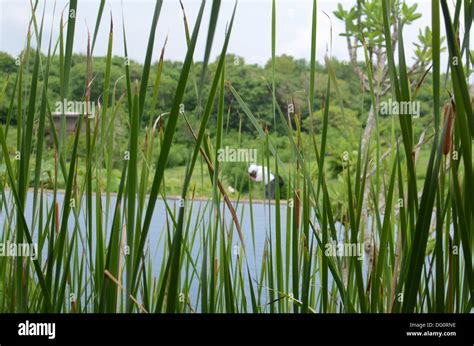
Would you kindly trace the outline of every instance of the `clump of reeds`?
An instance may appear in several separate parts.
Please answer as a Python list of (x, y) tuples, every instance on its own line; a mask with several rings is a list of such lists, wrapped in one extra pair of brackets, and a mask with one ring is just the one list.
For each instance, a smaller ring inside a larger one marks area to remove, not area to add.
[[(0, 257), (0, 311), (5, 312), (442, 312), (470, 312), (474, 302), (473, 242), (474, 222), (474, 187), (472, 144), (474, 136), (474, 119), (467, 81), (472, 60), (468, 47), (469, 27), (458, 41), (460, 22), (468, 23), (472, 11), (461, 11), (463, 1), (457, 0), (453, 19), (446, 1), (432, 0), (433, 86), (433, 136), (420, 144), (432, 148), (422, 187), (417, 184), (416, 145), (410, 117), (399, 117), (400, 138), (394, 138), (393, 155), (384, 155), (374, 165), (380, 179), (372, 179), (370, 149), (360, 143), (357, 158), (344, 164), (345, 216), (343, 223), (336, 221), (325, 165), (327, 133), (331, 90), (335, 90), (343, 112), (343, 104), (330, 58), (325, 59), (328, 76), (322, 110), (314, 108), (315, 86), (317, 1), (313, 2), (308, 109), (301, 108), (290, 120), (280, 107), (275, 97), (276, 1), (272, 3), (272, 54), (273, 80), (268, 84), (273, 98), (274, 121), (285, 129), (295, 162), (283, 163), (270, 138), (244, 100), (225, 77), (225, 58), (234, 23), (235, 9), (228, 24), (215, 72), (207, 69), (221, 1), (212, 2), (202, 75), (194, 76), (193, 61), (197, 39), (203, 30), (204, 0), (191, 31), (184, 19), (188, 47), (165, 128), (143, 124), (145, 102), (157, 105), (164, 48), (155, 72), (151, 63), (157, 26), (163, 1), (156, 1), (141, 80), (132, 81), (128, 64), (124, 64), (125, 91), (121, 97), (110, 77), (113, 41), (123, 38), (125, 59), (128, 55), (125, 26), (110, 25), (101, 108), (93, 119), (82, 113), (72, 136), (67, 138), (64, 126), (55, 131), (48, 91), (49, 65), (60, 64), (61, 95), (68, 96), (76, 17), (68, 15), (77, 10), (77, 0), (72, 0), (61, 16), (59, 38), (42, 43), (44, 13), (33, 3), (27, 44), (13, 84), (4, 85), (0, 98), (9, 87), (12, 91), (11, 110), (16, 106), (18, 122), (16, 132), (20, 160), (13, 160), (6, 143), (6, 132), (14, 130), (10, 120), (0, 126), (1, 164), (7, 168), (0, 186), (3, 223), (2, 241), (39, 243), (37, 259)], [(265, 204), (269, 229), (255, 229), (252, 197), (249, 202), (251, 230), (241, 230), (245, 205), (230, 200), (223, 187), (217, 153), (222, 144), (226, 88), (230, 91), (259, 136), (266, 155), (261, 162), (287, 178), (286, 218), (281, 215), (284, 205), (277, 183), (275, 205)], [(179, 203), (166, 199), (165, 169), (179, 117), (184, 118), (194, 139)], [(391, 0), (382, 0), (386, 47), (392, 92), (397, 101), (413, 101), (404, 56), (403, 40), (398, 40), (399, 64), (395, 63), (391, 38)], [(110, 151), (117, 125), (116, 114), (120, 107), (127, 108), (129, 144), (118, 191), (114, 199), (111, 185), (101, 186), (98, 177), (104, 172), (110, 179), (112, 167)], [(364, 243), (366, 233), (371, 236), (370, 266), (356, 257), (332, 257), (325, 254), (326, 245), (343, 240), (352, 244)], [(56, 165), (51, 178), (55, 183), (53, 191), (46, 193), (41, 185), (44, 128), (52, 127)], [(212, 200), (194, 205), (190, 181), (197, 162), (202, 159), (213, 187)], [(196, 129), (181, 110), (186, 85), (193, 82), (202, 105)], [(89, 101), (94, 71), (93, 49), (100, 29), (105, 0), (100, 2), (94, 31), (88, 45), (85, 101)], [(301, 116), (322, 116), (322, 129), (310, 130), (316, 162), (302, 148)], [(440, 26), (445, 25), (449, 52), (448, 83), (442, 88), (440, 58)], [(163, 230), (150, 228), (159, 197), (164, 199), (166, 222)], [(267, 232), (261, 262), (250, 267), (249, 257), (256, 261), (255, 232)], [(217, 133), (214, 144), (204, 134), (217, 103)], [(440, 121), (441, 99), (450, 91), (453, 99), (446, 105), (446, 122)], [(78, 153), (82, 125), (85, 124), (86, 153)], [(160, 244), (149, 244), (149, 232), (160, 232)], [(152, 268), (154, 248), (159, 248), (160, 268)], [(203, 90), (204, 76), (212, 73), (206, 95)], [(28, 61), (32, 42), (37, 42), (33, 61)], [(26, 64), (34, 65), (32, 75), (27, 78)], [(152, 100), (145, 91), (154, 83)], [(27, 217), (26, 208), (32, 204), (32, 218)], [(39, 51), (48, 45), (45, 58)], [(363, 209), (372, 205), (367, 218)], [(58, 192), (59, 181), (66, 189)], [(87, 173), (78, 176), (78, 167)]]

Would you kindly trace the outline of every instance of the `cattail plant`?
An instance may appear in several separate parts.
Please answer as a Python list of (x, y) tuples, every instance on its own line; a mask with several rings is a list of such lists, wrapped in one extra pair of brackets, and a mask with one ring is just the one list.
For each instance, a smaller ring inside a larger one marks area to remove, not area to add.
[[(370, 127), (353, 128), (346, 124), (347, 101), (329, 50), (321, 68), (316, 59), (317, 39), (327, 33), (317, 32), (318, 0), (312, 0), (310, 54), (303, 103), (286, 94), (283, 100), (291, 100), (292, 114), (279, 101), (277, 0), (272, 1), (270, 60), (266, 83), (273, 124), (262, 121), (233, 81), (226, 64), (229, 45), (237, 29), (237, 2), (228, 18), (222, 17), (221, 1), (201, 1), (194, 24), (188, 21), (181, 2), (185, 32), (186, 53), (180, 65), (170, 109), (161, 109), (163, 74), (166, 70), (167, 38), (157, 29), (164, 1), (156, 1), (149, 19), (151, 24), (141, 73), (130, 62), (125, 21), (111, 20), (104, 25), (106, 0), (97, 3), (97, 18), (86, 44), (83, 102), (98, 104), (93, 113), (87, 108), (79, 114), (73, 132), (67, 132), (66, 114), (60, 114), (60, 126), (56, 129), (52, 109), (51, 66), (59, 65), (59, 95), (67, 99), (75, 70), (73, 48), (77, 43), (76, 22), (77, 0), (71, 0), (60, 16), (57, 39), (45, 34), (45, 15), (38, 2), (32, 2), (25, 49), (18, 67), (0, 90), (0, 99), (10, 97), (7, 118), (0, 126), (0, 214), (0, 242), (38, 244), (37, 257), (0, 257), (0, 312), (88, 313), (115, 312), (158, 313), (290, 313), (472, 312), (474, 300), (473, 235), (474, 229), (474, 192), (473, 158), (474, 118), (468, 84), (473, 62), (469, 41), (472, 2), (457, 0), (453, 7), (444, 0), (431, 2), (431, 28), (425, 38), (429, 59), (422, 53), (417, 66), (407, 66), (404, 25), (416, 19), (415, 11), (391, 0), (358, 1), (358, 9), (376, 17), (377, 40), (368, 30), (357, 31), (361, 19), (340, 7), (337, 12), (351, 28), (350, 50), (363, 49), (364, 63), (350, 56), (372, 107), (360, 111)], [(243, 123), (254, 128), (260, 163), (275, 175), (275, 199), (256, 200), (262, 191), (237, 191), (231, 196), (218, 154), (227, 139), (226, 118), (235, 107), (240, 112), (239, 137)], [(379, 107), (385, 94), (398, 103), (418, 101), (418, 90), (428, 84), (433, 99), (426, 126), (419, 134), (410, 115), (388, 120), (389, 140), (385, 140)], [(166, 168), (181, 124), (189, 135), (186, 166), (182, 177), (170, 177)], [(343, 153), (333, 153), (329, 144), (332, 111), (341, 112), (344, 134), (360, 138), (355, 146), (340, 137)], [(93, 52), (100, 32), (108, 35), (105, 65), (98, 64)], [(121, 74), (117, 79), (111, 72), (116, 41), (123, 43)], [(197, 175), (210, 186), (209, 195), (199, 200), (193, 178)], [(167, 184), (170, 178), (180, 179), (181, 191), (177, 198), (168, 195)], [(448, 66), (441, 66), (441, 27), (445, 26)], [(286, 162), (273, 131), (284, 132), (284, 142), (291, 152)], [(151, 63), (159, 35), (165, 40), (157, 64)], [(197, 101), (193, 111), (182, 106), (188, 92), (194, 93)], [(203, 62), (197, 63), (197, 40), (205, 40)], [(331, 159), (341, 167), (336, 180), (330, 175)], [(217, 35), (218, 18), (227, 24), (222, 36)], [(212, 67), (209, 63), (213, 47), (220, 53)], [(20, 157), (13, 157), (8, 138), (12, 138)], [(43, 140), (50, 127), (52, 148)], [(48, 153), (53, 159), (52, 168), (43, 164)], [(91, 88), (98, 84), (101, 94), (97, 100)], [(121, 146), (117, 138), (125, 132), (126, 143)], [(324, 69), (322, 84), (315, 78)], [(111, 182), (118, 169), (117, 187)], [(207, 8), (211, 12), (207, 24), (204, 19)], [(451, 95), (443, 109), (443, 95)], [(410, 20), (399, 20), (401, 10)]]

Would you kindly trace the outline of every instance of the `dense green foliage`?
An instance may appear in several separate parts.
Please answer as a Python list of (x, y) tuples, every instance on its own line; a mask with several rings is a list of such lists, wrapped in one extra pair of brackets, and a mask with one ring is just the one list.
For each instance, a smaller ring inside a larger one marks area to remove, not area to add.
[[(335, 91), (331, 89), (327, 151), (329, 176), (335, 179), (342, 170), (342, 154), (350, 147), (355, 154), (365, 124), (370, 103), (370, 94), (363, 89), (349, 62), (333, 59), (332, 63), (340, 90), (343, 95), (344, 116), (341, 111)], [(244, 58), (233, 55), (226, 55), (226, 79), (246, 101), (258, 121), (269, 133), (279, 151), (282, 161), (291, 165), (294, 159), (283, 127), (280, 122), (275, 132), (273, 125), (272, 95), (269, 84), (272, 77), (271, 60), (264, 66), (246, 64)], [(317, 110), (312, 125), (308, 113), (306, 100), (309, 87), (310, 64), (304, 60), (297, 60), (290, 56), (283, 55), (275, 58), (276, 101), (283, 112), (288, 112), (289, 105), (294, 102), (296, 108), (300, 108), (304, 147), (312, 148), (311, 137), (306, 135), (312, 126), (317, 136), (321, 134), (322, 118)], [(144, 128), (153, 124), (160, 114), (164, 114), (161, 125), (165, 126), (183, 63), (164, 60), (156, 105), (152, 101), (155, 72), (160, 64), (156, 61), (151, 67), (150, 85), (141, 124), (140, 141), (144, 142)], [(230, 92), (227, 88), (224, 95), (226, 107), (224, 120), (225, 136), (222, 144), (234, 147), (257, 148), (259, 136)], [(113, 187), (118, 188), (120, 176), (120, 162), (128, 144), (127, 100), (125, 100), (116, 115), (114, 147), (108, 149), (114, 151)], [(18, 68), (14, 57), (0, 51), (0, 86), (8, 80), (5, 97), (0, 101), (0, 120), (5, 122), (9, 112), (14, 78)], [(185, 166), (189, 154), (188, 147), (193, 143), (193, 139), (183, 119), (179, 119), (167, 166), (172, 167)], [(85, 95), (87, 59), (84, 55), (73, 54), (68, 100), (83, 100)], [(421, 116), (414, 124), (415, 135), (419, 135), (426, 126), (431, 126), (430, 110), (432, 106), (431, 74), (427, 74), (418, 94)], [(110, 88), (108, 108), (112, 107), (114, 96), (118, 98), (126, 92), (123, 57), (111, 57), (110, 80), (114, 88)], [(90, 92), (92, 101), (103, 106), (103, 88), (106, 63), (106, 57), (93, 57), (93, 79)], [(236, 165), (224, 164), (223, 168), (226, 181), (231, 186), (241, 186), (244, 193), (248, 190), (249, 182), (246, 178), (246, 166), (242, 164)], [(194, 83), (188, 83), (184, 93), (183, 102), (187, 116), (194, 125), (199, 123), (199, 107)], [(60, 92), (59, 64), (51, 64), (48, 84), (51, 111), (61, 99)], [(328, 77), (324, 66), (316, 64), (315, 96), (314, 109), (321, 109)], [(382, 115), (379, 136), (384, 148), (389, 148), (393, 116)], [(9, 146), (11, 154), (16, 151), (15, 132), (17, 106), (13, 103)], [(130, 80), (140, 80), (143, 66), (130, 60)], [(209, 64), (202, 94), (208, 94), (211, 75), (216, 69), (217, 61)], [(50, 145), (44, 152), (45, 170), (53, 168), (54, 154)], [(207, 135), (214, 141), (217, 118), (214, 114), (209, 121)], [(196, 182), (201, 182), (197, 194), (208, 194), (210, 187), (209, 183), (196, 176)], [(179, 194), (180, 184), (167, 185), (170, 194)], [(34, 67), (31, 63), (23, 78), (28, 82)], [(202, 63), (194, 64), (195, 76), (201, 75)], [(85, 141), (79, 139), (80, 153), (85, 151)], [(45, 187), (52, 187), (51, 182), (43, 175)], [(264, 148), (259, 148), (260, 160), (266, 155)], [(33, 60), (36, 51), (30, 49), (29, 56)], [(361, 61), (361, 69), (367, 69)], [(38, 87), (38, 96), (42, 90)]]

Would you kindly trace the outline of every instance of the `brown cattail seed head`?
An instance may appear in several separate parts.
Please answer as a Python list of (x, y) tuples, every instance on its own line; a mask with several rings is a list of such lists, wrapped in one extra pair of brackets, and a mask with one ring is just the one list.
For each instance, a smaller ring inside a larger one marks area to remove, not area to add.
[(444, 155), (448, 155), (450, 151), (452, 146), (452, 127), (455, 115), (455, 111), (454, 106), (451, 102), (449, 102), (445, 104), (444, 109), (444, 115), (446, 126), (446, 130), (445, 134), (443, 151)]

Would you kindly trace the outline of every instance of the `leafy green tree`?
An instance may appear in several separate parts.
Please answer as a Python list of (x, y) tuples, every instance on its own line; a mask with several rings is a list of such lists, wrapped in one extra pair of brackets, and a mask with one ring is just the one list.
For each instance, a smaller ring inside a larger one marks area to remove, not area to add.
[[(364, 90), (368, 92), (372, 83), (375, 96), (375, 104), (371, 104), (369, 111), (363, 139), (364, 144), (369, 141), (375, 125), (375, 117), (379, 113), (381, 98), (390, 91), (391, 87), (384, 32), (382, 2), (378, 0), (369, 0), (365, 1), (358, 1), (357, 5), (347, 10), (340, 4), (334, 13), (337, 18), (345, 23), (345, 32), (341, 35), (346, 37), (351, 64)], [(395, 51), (403, 27), (411, 24), (421, 17), (421, 13), (417, 12), (417, 4), (409, 6), (403, 2), (395, 1), (390, 8), (391, 36), (392, 47)], [(420, 31), (418, 36), (419, 42), (415, 44), (415, 60), (408, 72), (412, 87), (415, 86), (420, 75), (425, 72), (431, 60), (432, 49), (431, 44), (431, 30), (427, 26), (424, 31)], [(359, 63), (358, 56), (360, 49), (364, 49), (365, 44), (369, 60), (365, 63), (372, 68), (372, 80), (369, 80), (369, 72)]]

